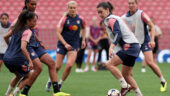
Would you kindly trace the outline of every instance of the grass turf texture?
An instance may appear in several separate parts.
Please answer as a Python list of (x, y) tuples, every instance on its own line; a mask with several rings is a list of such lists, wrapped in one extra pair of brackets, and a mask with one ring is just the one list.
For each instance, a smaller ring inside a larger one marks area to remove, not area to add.
[[(66, 81), (64, 83), (61, 89), (61, 91), (66, 92), (71, 94), (71, 96), (106, 96), (108, 90), (113, 88), (116, 89), (120, 90), (120, 85), (118, 81), (113, 77), (109, 71), (101, 71), (95, 72), (89, 71), (85, 73), (75, 73), (75, 66), (74, 66), (70, 75)], [(167, 87), (167, 91), (163, 93), (160, 92), (160, 80), (151, 70), (147, 65), (146, 69), (146, 73), (141, 73), (141, 63), (136, 63), (133, 72), (133, 76), (137, 82), (144, 96), (170, 96), (170, 86)], [(52, 96), (53, 92), (53, 91), (52, 87), (50, 92), (46, 92), (45, 90), (45, 86), (49, 76), (48, 77), (48, 72), (47, 65), (46, 67), (43, 63), (43, 70), (42, 72), (30, 90), (29, 95), (30, 96)], [(1, 67), (0, 78), (0, 96), (3, 96), (6, 91), (10, 81), (14, 75), (8, 71), (8, 69), (3, 65), (2, 69)], [(162, 63), (164, 64), (158, 64), (163, 73), (169, 84), (170, 80), (170, 64), (166, 63)], [(129, 92), (127, 96), (135, 96), (135, 94), (133, 90), (130, 94)], [(64, 69), (64, 65), (63, 64), (61, 71), (60, 69), (59, 77), (60, 79), (63, 69)]]

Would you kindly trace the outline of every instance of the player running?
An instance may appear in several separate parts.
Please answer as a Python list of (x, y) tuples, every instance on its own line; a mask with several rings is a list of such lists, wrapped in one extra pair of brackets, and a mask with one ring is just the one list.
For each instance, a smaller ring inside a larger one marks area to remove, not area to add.
[[(131, 89), (131, 87), (133, 88), (136, 94), (136, 96), (142, 96), (142, 94), (135, 80), (133, 79), (132, 74), (133, 67), (135, 63), (135, 61), (139, 54), (140, 50), (139, 42), (138, 41), (135, 37), (133, 33), (129, 30), (127, 26), (121, 18), (117, 16), (112, 14), (112, 12), (114, 9), (114, 8), (110, 2), (102, 2), (98, 4), (97, 9), (99, 16), (103, 19), (106, 26), (107, 33), (112, 43), (110, 46), (109, 50), (109, 54), (110, 58), (106, 63), (106, 66), (113, 76), (115, 76), (118, 81), (119, 79), (122, 88), (121, 91), (121, 96), (126, 96), (127, 92)], [(122, 64), (122, 74), (121, 72), (117, 67), (120, 64)], [(116, 50), (114, 49), (115, 47), (116, 49)], [(130, 86), (127, 85), (130, 84)]]
[[(146, 64), (150, 65), (149, 66), (160, 79), (161, 83), (161, 86), (160, 91), (162, 92), (166, 91), (167, 83), (165, 79), (162, 74), (160, 69), (156, 63), (154, 63), (152, 49), (153, 48), (155, 47), (154, 37), (155, 35), (155, 29), (154, 25), (148, 16), (143, 10), (139, 10), (138, 7), (138, 0), (128, 0), (129, 11), (124, 15), (122, 17), (125, 21), (129, 27), (135, 35), (141, 45), (141, 48), (140, 48), (144, 54)], [(150, 37), (147, 29), (147, 25), (149, 26), (151, 30), (150, 35), (151, 35)]]
[[(30, 42), (31, 37), (32, 35), (32, 31), (29, 29), (36, 25), (36, 20), (37, 18), (35, 13), (27, 11), (23, 11), (19, 16), (17, 21), (15, 25), (11, 27), (11, 31), (4, 36), (6, 37), (4, 37), (7, 43), (8, 43), (8, 38), (11, 37), (11, 38), (7, 51), (5, 52), (4, 59), (3, 59), (6, 66), (10, 71), (10, 72), (14, 73), (16, 77), (14, 77), (14, 78), (10, 84), (8, 89), (6, 93), (5, 92), (5, 96), (9, 96), (12, 90), (16, 85), (21, 78), (24, 77), (24, 79), (23, 79), (18, 87), (20, 89), (24, 86), (23, 83), (24, 81), (25, 83), (27, 79), (28, 81), (28, 77), (30, 77), (30, 73), (29, 72), (33, 67), (32, 61), (28, 52), (27, 48), (26, 48)], [(16, 96), (15, 90), (13, 96)]]
[[(62, 66), (65, 55), (67, 55), (67, 58), (66, 65), (59, 83), (59, 88), (61, 88), (61, 86), (66, 79), (70, 73), (73, 65), (75, 62), (77, 56), (77, 52), (79, 47), (80, 35), (80, 31), (82, 28), (82, 44), (81, 48), (85, 48), (85, 37), (86, 33), (85, 22), (83, 18), (79, 15), (77, 13), (77, 2), (73, 1), (69, 1), (67, 4), (67, 12), (65, 16), (61, 19), (57, 27), (57, 36), (59, 40), (58, 43), (57, 47), (56, 64), (56, 70), (57, 74), (58, 72)], [(51, 84), (50, 79), (47, 83), (47, 87), (46, 88), (48, 92)]]

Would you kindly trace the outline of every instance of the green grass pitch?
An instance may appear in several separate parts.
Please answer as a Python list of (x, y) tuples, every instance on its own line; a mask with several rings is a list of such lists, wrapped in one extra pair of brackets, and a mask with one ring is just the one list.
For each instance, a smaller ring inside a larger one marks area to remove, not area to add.
[[(109, 71), (103, 71), (93, 72), (89, 71), (85, 73), (75, 73), (75, 66), (74, 66), (70, 75), (66, 81), (64, 83), (61, 89), (61, 91), (66, 92), (71, 94), (71, 96), (106, 96), (107, 91), (110, 89), (114, 88), (120, 90), (120, 85), (118, 81), (113, 77)], [(146, 73), (141, 73), (140, 67), (141, 69), (141, 63), (136, 63), (133, 72), (133, 76), (137, 82), (143, 94), (143, 96), (170, 96), (170, 86), (167, 87), (167, 91), (163, 93), (160, 92), (160, 80), (151, 70), (147, 65), (147, 68)], [(45, 85), (48, 79), (48, 72), (47, 65), (46, 67), (43, 63), (43, 70), (42, 72), (36, 81), (33, 85), (29, 93), (29, 96), (52, 96), (53, 92), (52, 87), (50, 92), (46, 92), (45, 89)], [(0, 78), (0, 96), (3, 96), (6, 91), (10, 81), (14, 75), (8, 71), (8, 69), (3, 65), (2, 69), (1, 67)], [(164, 64), (158, 64), (164, 75), (164, 77), (168, 80), (166, 81), (170, 81), (170, 64), (166, 63), (162, 63)], [(132, 90), (127, 96), (135, 96), (135, 94)], [(59, 77), (60, 78), (62, 73), (61, 73), (64, 67), (64, 65), (60, 71), (58, 78)]]

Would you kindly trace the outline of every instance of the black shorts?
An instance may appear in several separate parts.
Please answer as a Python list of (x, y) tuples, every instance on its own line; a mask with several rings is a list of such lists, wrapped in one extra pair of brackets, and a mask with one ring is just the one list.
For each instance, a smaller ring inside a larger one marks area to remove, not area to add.
[(9, 71), (13, 73), (17, 73), (22, 77), (30, 71), (28, 67), (28, 62), (25, 60), (15, 59), (11, 60), (13, 59), (8, 59), (4, 58), (4, 62), (5, 66), (9, 69)]
[(123, 65), (130, 66), (128, 67), (133, 67), (135, 63), (136, 57), (129, 55), (126, 54), (120, 51), (117, 53), (117, 54), (122, 61), (123, 61)]

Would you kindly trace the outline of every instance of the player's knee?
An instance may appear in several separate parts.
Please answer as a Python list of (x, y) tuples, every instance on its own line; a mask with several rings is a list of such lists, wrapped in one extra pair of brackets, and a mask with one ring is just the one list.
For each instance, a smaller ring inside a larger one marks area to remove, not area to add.
[(67, 63), (67, 68), (70, 69), (72, 68), (73, 64), (69, 63)]
[(54, 60), (50, 60), (48, 66), (51, 68), (56, 68), (54, 67), (55, 65), (55, 61)]
[(112, 66), (112, 64), (107, 61), (106, 64), (107, 69), (108, 68)]
[(42, 70), (42, 66), (40, 65), (38, 66), (33, 70), (38, 74), (41, 73)]
[(122, 75), (124, 78), (130, 78), (128, 77), (132, 76), (132, 74), (127, 72), (123, 72)]
[(59, 71), (61, 67), (61, 65), (57, 65), (56, 67), (56, 71)]
[(152, 67), (154, 64), (154, 62), (150, 61), (148, 61), (146, 62), (148, 66)]

